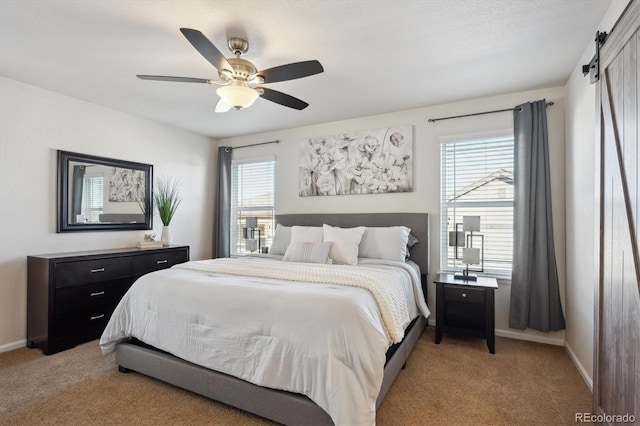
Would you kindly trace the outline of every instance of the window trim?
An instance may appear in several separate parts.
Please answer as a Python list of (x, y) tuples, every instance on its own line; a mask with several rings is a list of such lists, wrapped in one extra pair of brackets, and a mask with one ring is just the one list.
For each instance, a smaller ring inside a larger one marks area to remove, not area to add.
[[(515, 141), (513, 128), (507, 128), (493, 130), (447, 135), (443, 135), (439, 137), (440, 154), (440, 168), (439, 175), (440, 179), (439, 196), (439, 206), (440, 218), (438, 230), (440, 238), (439, 251), (439, 270), (443, 273), (450, 273), (459, 272), (459, 268), (449, 266), (447, 260), (447, 251), (442, 249), (446, 246), (442, 238), (449, 229), (448, 228), (443, 231), (443, 225), (446, 219), (445, 209), (452, 203), (443, 203), (443, 198), (442, 191), (444, 186), (443, 179), (443, 169), (442, 154), (444, 149), (444, 145), (451, 144), (469, 142), (474, 140), (499, 139), (509, 138)], [(478, 207), (480, 203), (482, 207), (510, 207), (515, 208), (515, 200), (511, 201), (489, 201), (485, 202), (471, 201), (464, 201), (455, 203), (457, 207)], [(510, 272), (502, 270), (488, 270), (485, 265), (484, 272), (476, 272), (480, 276), (489, 276), (494, 277), (500, 280), (510, 280), (513, 267), (513, 263)], [(513, 255), (510, 259), (513, 261)]]
[[(234, 186), (233, 182), (234, 172), (234, 167), (239, 165), (248, 164), (272, 162), (273, 164), (273, 188), (272, 192), (273, 196), (273, 204), (269, 205), (251, 206), (240, 209), (242, 212), (272, 210), (272, 222), (271, 220), (272, 234), (275, 229), (275, 205), (276, 187), (275, 183), (276, 179), (276, 156), (262, 156), (260, 157), (256, 157), (237, 159), (232, 159), (231, 164), (231, 202), (232, 204), (230, 209), (231, 213), (230, 232), (230, 237), (234, 236), (233, 229), (233, 224), (236, 223), (237, 217), (237, 209), (234, 210), (233, 201), (234, 203), (233, 190)], [(235, 251), (237, 246), (237, 241), (234, 241), (231, 237), (230, 246), (230, 257), (239, 257), (247, 255), (246, 253)], [(240, 230), (238, 230), (237, 235), (240, 236)], [(233, 215), (235, 211), (236, 216)]]

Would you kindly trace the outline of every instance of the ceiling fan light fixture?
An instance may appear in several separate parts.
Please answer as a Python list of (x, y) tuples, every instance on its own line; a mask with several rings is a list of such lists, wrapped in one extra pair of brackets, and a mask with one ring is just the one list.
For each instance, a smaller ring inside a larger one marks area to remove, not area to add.
[(237, 110), (251, 106), (255, 101), (259, 95), (257, 91), (238, 81), (234, 81), (229, 85), (220, 87), (215, 91), (225, 104), (235, 107)]

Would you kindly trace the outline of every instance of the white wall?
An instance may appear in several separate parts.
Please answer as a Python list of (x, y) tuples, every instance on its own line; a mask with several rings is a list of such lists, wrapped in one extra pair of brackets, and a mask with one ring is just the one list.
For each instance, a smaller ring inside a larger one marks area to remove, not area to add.
[[(599, 167), (596, 163), (595, 156), (597, 147), (595, 135), (596, 109), (596, 85), (590, 84), (590, 78), (583, 76), (581, 67), (590, 61), (595, 53), (595, 45), (592, 40), (587, 46), (585, 51), (565, 87), (567, 100), (566, 117), (566, 238), (567, 242), (566, 261), (567, 274), (565, 315), (566, 319), (566, 346), (586, 381), (591, 388), (593, 379), (594, 321), (594, 297), (598, 281), (598, 266), (596, 256), (597, 241), (595, 215), (598, 204), (595, 198), (595, 191)], [(609, 32), (628, 2), (618, 0), (613, 2), (596, 30)]]
[[(431, 261), (432, 269), (429, 279), (429, 307), (435, 310), (433, 279), (439, 264), (440, 175), (440, 136), (493, 131), (513, 128), (512, 113), (503, 113), (431, 123), (426, 122), (430, 118), (513, 107), (521, 103), (545, 98), (556, 103), (547, 109), (548, 119), (551, 169), (553, 210), (556, 246), (562, 295), (564, 295), (564, 254), (565, 250), (564, 207), (564, 101), (562, 88), (552, 88), (455, 103), (292, 129), (221, 140), (219, 145), (236, 146), (279, 139), (281, 143), (233, 151), (235, 159), (276, 155), (275, 201), (277, 213), (347, 213), (370, 212), (428, 212), (431, 216)], [(298, 142), (313, 137), (381, 128), (405, 124), (414, 125), (414, 191), (410, 193), (298, 198)], [(523, 332), (508, 329), (508, 312), (510, 287), (508, 282), (501, 282), (496, 298), (496, 326), (498, 334), (562, 344), (564, 339), (564, 331), (552, 333), (541, 333), (531, 330)]]
[[(171, 225), (174, 243), (191, 245), (191, 259), (211, 257), (213, 226), (213, 197), (216, 142), (212, 139), (95, 105), (12, 80), (0, 77), (0, 351), (24, 345), (26, 337), (26, 255), (127, 247), (133, 247), (146, 231), (88, 232), (56, 234), (56, 149), (153, 164), (155, 176), (173, 176), (182, 182), (181, 193), (183, 200)], [(160, 237), (162, 224), (156, 214), (154, 218), (154, 232)]]

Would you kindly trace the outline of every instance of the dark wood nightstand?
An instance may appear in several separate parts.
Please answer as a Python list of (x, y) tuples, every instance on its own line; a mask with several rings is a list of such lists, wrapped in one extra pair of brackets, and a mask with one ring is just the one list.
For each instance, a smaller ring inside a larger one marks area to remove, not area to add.
[(439, 345), (444, 332), (460, 332), (486, 339), (489, 352), (495, 354), (495, 329), (494, 292), (498, 287), (496, 278), (478, 277), (476, 281), (467, 281), (456, 279), (450, 274), (438, 274), (434, 282), (436, 286), (436, 332), (435, 343)]

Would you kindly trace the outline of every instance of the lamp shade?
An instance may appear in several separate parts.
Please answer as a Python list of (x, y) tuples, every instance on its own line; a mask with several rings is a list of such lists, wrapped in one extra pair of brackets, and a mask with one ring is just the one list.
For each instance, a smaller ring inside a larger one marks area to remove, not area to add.
[(463, 216), (463, 231), (468, 232), (476, 232), (480, 231), (480, 216)]
[(249, 228), (257, 228), (258, 226), (258, 218), (256, 217), (247, 217), (245, 221), (246, 227)]
[(462, 263), (467, 264), (479, 264), (480, 262), (480, 249), (478, 248), (464, 248), (463, 250)]
[(229, 85), (220, 87), (215, 91), (226, 105), (232, 106), (238, 109), (247, 107), (252, 105), (259, 95), (257, 91), (240, 82), (234, 81)]

